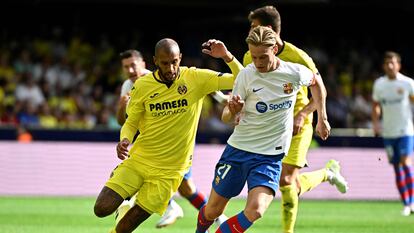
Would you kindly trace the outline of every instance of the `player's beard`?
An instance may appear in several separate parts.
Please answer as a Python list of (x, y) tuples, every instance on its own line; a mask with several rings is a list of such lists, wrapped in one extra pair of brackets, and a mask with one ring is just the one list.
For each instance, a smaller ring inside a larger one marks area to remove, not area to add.
[(180, 71), (179, 68), (175, 74), (170, 73), (170, 75), (166, 76), (162, 73), (161, 69), (157, 66), (159, 77), (160, 75), (161, 80), (165, 83), (170, 83), (174, 82), (177, 77), (179, 76)]

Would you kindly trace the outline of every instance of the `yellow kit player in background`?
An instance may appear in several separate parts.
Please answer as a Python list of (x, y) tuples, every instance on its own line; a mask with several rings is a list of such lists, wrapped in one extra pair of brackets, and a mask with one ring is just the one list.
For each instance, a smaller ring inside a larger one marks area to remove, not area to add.
[[(282, 208), (282, 225), (284, 233), (293, 233), (298, 209), (299, 195), (311, 190), (323, 182), (329, 181), (332, 184), (342, 193), (346, 192), (348, 188), (347, 183), (344, 178), (340, 173), (340, 167), (338, 161), (332, 160), (328, 161), (325, 168), (311, 172), (303, 173), (299, 175), (299, 170), (307, 165), (306, 155), (313, 137), (312, 114), (317, 108), (308, 97), (308, 87), (304, 87), (298, 92), (296, 103), (294, 107), (294, 123), (293, 136), (289, 151), (282, 161), (282, 172), (280, 180), (280, 185)], [(280, 38), (281, 24), (280, 14), (274, 6), (266, 6), (256, 9), (249, 14), (248, 18), (251, 24), (251, 28), (258, 26), (266, 26), (271, 28), (277, 33), (277, 45), (280, 48), (276, 56), (285, 61), (302, 64), (318, 75), (318, 71), (312, 59), (302, 50)], [(252, 59), (249, 51), (244, 54), (243, 63), (244, 66), (250, 64)]]
[[(157, 67), (156, 71), (139, 78), (135, 83), (131, 91), (131, 98), (127, 108), (127, 118), (121, 129), (120, 140), (117, 146), (117, 153), (119, 158), (124, 160), (114, 170), (97, 198), (94, 209), (95, 215), (99, 217), (104, 217), (112, 214), (125, 199), (137, 193), (135, 204), (123, 217), (112, 231), (118, 233), (131, 232), (154, 213), (163, 214), (171, 197), (177, 190), (185, 174), (191, 165), (196, 133), (203, 100), (206, 95), (218, 90), (231, 90), (235, 79), (242, 66), (227, 49), (221, 41), (215, 40), (209, 40), (202, 45), (209, 48), (201, 51), (216, 58), (222, 58), (231, 69), (232, 74), (226, 74), (211, 70), (179, 66), (182, 56), (178, 45), (174, 40), (166, 38), (159, 41), (155, 47), (154, 63)], [(137, 130), (141, 132), (129, 152), (128, 148)]]

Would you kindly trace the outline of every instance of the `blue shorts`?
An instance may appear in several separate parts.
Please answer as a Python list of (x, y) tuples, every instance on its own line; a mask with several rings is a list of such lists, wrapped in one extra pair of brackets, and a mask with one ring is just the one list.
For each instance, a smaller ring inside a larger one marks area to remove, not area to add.
[(414, 143), (413, 136), (403, 136), (405, 137), (393, 138), (384, 138), (383, 140), (387, 155), (390, 163), (394, 164), (398, 164), (399, 163), (402, 156), (409, 156), (412, 154), (413, 150)]
[(253, 153), (237, 149), (229, 145), (227, 145), (220, 159), (216, 165), (214, 179), (212, 183), (212, 186), (217, 193), (222, 196), (229, 199), (240, 194), (247, 180), (248, 189), (249, 191), (255, 187), (260, 186), (264, 186), (270, 188), (273, 192), (274, 196), (279, 187), (279, 182), (282, 166), (281, 160), (284, 156), (284, 154), (272, 156)]
[(186, 180), (190, 179), (192, 176), (192, 170), (191, 166), (186, 174), (185, 174), (183, 179)]

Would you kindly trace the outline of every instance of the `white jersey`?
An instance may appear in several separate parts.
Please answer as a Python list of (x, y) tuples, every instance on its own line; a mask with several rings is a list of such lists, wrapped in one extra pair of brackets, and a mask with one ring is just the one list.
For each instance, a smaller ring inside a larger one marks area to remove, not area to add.
[(134, 84), (135, 83), (130, 80), (131, 79), (126, 79), (123, 83), (121, 87), (121, 91), (120, 96), (123, 96), (130, 92)]
[(396, 79), (392, 80), (385, 76), (380, 77), (375, 81), (373, 91), (373, 101), (379, 102), (382, 110), (383, 136), (385, 138), (393, 138), (405, 136), (412, 136), (414, 133), (412, 113), (410, 102), (410, 96), (414, 95), (414, 81), (410, 78), (398, 72)]
[[(125, 80), (122, 85), (121, 88), (120, 96), (123, 96), (130, 92), (134, 84), (133, 80), (132, 82), (129, 78)], [(150, 70), (144, 69), (142, 75), (142, 76), (152, 72)]]
[(293, 112), (297, 93), (302, 86), (308, 86), (312, 84), (314, 76), (312, 71), (302, 65), (279, 60), (279, 66), (276, 70), (266, 73), (262, 73), (258, 72), (254, 64), (250, 64), (240, 71), (236, 79), (233, 91), (233, 95), (239, 95), (246, 102), (241, 112), (241, 117), (239, 123), (228, 140), (228, 144), (234, 147), (246, 151), (266, 155), (276, 155), (288, 152), (293, 132)]

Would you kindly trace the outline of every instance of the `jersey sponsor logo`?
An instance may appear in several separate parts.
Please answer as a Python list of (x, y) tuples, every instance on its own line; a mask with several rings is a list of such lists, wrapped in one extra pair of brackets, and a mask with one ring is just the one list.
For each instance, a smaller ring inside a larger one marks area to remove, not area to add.
[(182, 85), (178, 86), (177, 90), (179, 94), (183, 95), (187, 93), (187, 87), (185, 85)]
[(149, 104), (150, 110), (151, 111), (155, 110), (156, 111), (166, 110), (178, 108), (186, 106), (188, 106), (188, 101), (185, 99), (178, 99), (180, 100), (168, 101), (160, 103)]
[(388, 105), (399, 104), (403, 102), (403, 98), (398, 98), (396, 99), (381, 99), (380, 102), (382, 105)]
[(259, 91), (263, 89), (265, 87), (260, 87), (262, 88), (257, 88), (256, 90), (254, 87), (252, 91), (254, 92), (254, 93)]
[(266, 103), (262, 102), (258, 102), (257, 104), (256, 102), (256, 109), (259, 113), (263, 113), (267, 111), (268, 107)]
[(283, 89), (285, 94), (289, 94), (293, 92), (293, 84), (291, 83), (287, 83), (283, 84)]
[(173, 115), (182, 113), (186, 113), (186, 109), (182, 107), (184, 107), (188, 106), (188, 101), (185, 99), (178, 99), (180, 100), (167, 101), (160, 103), (155, 103), (149, 104), (149, 107), (153, 117), (157, 117)]
[(264, 113), (268, 110), (271, 111), (275, 111), (283, 109), (288, 109), (292, 107), (292, 102), (291, 100), (287, 100), (281, 103), (273, 104), (267, 104), (263, 102), (259, 101), (261, 102), (256, 103), (256, 110), (260, 113)]

